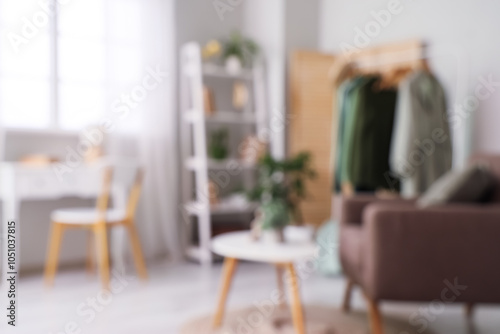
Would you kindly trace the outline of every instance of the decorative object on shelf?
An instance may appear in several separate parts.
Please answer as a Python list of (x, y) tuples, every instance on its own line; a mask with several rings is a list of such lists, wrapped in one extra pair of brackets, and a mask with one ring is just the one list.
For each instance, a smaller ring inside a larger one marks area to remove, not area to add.
[(238, 73), (245, 66), (251, 66), (254, 58), (258, 51), (258, 47), (256, 43), (252, 40), (248, 38), (243, 37), (240, 33), (236, 31), (231, 34), (229, 39), (222, 42), (222, 58), (226, 67), (226, 70), (231, 73)]
[(204, 47), (202, 50), (202, 56), (205, 60), (213, 57), (220, 54), (221, 50), (221, 45), (219, 41), (215, 40), (210, 40)]
[(219, 188), (215, 182), (209, 180), (208, 185), (209, 201), (211, 206), (216, 205), (219, 203)]
[(205, 112), (206, 115), (212, 115), (214, 114), (216, 109), (215, 106), (215, 101), (213, 91), (212, 89), (205, 85), (203, 87), (203, 96)]
[(233, 96), (232, 100), (233, 106), (234, 108), (239, 110), (243, 109), (248, 102), (249, 96), (248, 88), (247, 87), (243, 82), (239, 81), (238, 81), (234, 83), (233, 88)]
[(208, 153), (210, 157), (214, 159), (219, 160), (225, 159), (228, 155), (228, 130), (225, 128), (213, 131), (210, 136), (210, 141), (208, 149)]
[(266, 155), (267, 144), (259, 139), (256, 135), (249, 135), (244, 139), (239, 148), (240, 156), (240, 160), (245, 163), (251, 164), (255, 164)]
[(236, 74), (240, 72), (242, 69), (242, 65), (240, 60), (236, 56), (232, 55), (225, 59), (225, 67), (228, 72), (232, 74)]
[(261, 228), (265, 231), (274, 231), (271, 233), (276, 235), (275, 239), (279, 242), (283, 242), (283, 228), (293, 221), (294, 223), (299, 224), (303, 223), (299, 205), (301, 200), (306, 197), (306, 188), (305, 183), (307, 179), (311, 179), (315, 177), (316, 173), (311, 166), (311, 155), (307, 152), (302, 152), (291, 158), (279, 161), (268, 155), (259, 161), (260, 171), (258, 184), (249, 195), (249, 199), (261, 201), (262, 204), (260, 209), (262, 213)]
[(44, 154), (31, 154), (23, 156), (19, 159), (20, 163), (24, 165), (33, 166), (45, 166), (59, 161), (60, 160), (56, 157), (49, 156)]

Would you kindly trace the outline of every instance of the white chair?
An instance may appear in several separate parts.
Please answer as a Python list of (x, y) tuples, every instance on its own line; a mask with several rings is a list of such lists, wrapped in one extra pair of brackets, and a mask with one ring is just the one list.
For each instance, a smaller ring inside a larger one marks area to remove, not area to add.
[[(107, 209), (111, 190), (113, 184), (112, 179), (120, 178), (126, 168), (104, 167), (104, 178), (101, 192), (98, 197), (95, 208), (67, 208), (53, 211), (51, 217), (51, 227), (45, 271), (45, 283), (52, 286), (58, 263), (58, 257), (61, 243), (65, 230), (73, 228), (90, 230), (88, 262), (88, 267), (93, 268), (94, 240), (97, 247), (97, 255), (102, 282), (104, 288), (109, 288), (109, 262), (107, 234), (107, 228), (118, 226), (124, 226), (129, 233), (134, 261), (140, 278), (147, 279), (147, 273), (135, 224), (134, 218), (142, 184), (143, 174), (142, 169), (134, 167), (132, 174), (132, 179), (127, 206), (123, 209)], [(130, 175), (130, 167), (127, 174)]]

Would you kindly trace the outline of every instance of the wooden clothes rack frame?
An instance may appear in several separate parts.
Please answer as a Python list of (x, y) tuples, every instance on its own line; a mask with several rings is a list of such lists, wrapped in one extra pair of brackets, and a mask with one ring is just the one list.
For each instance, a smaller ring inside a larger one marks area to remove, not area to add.
[[(426, 48), (426, 44), (421, 40), (414, 39), (400, 42), (366, 48), (354, 51), (349, 56), (340, 56), (336, 57), (334, 63), (330, 69), (329, 75), (334, 87), (335, 92), (342, 82), (353, 75), (379, 75), (383, 76), (401, 70), (413, 70), (422, 69), (430, 71), (427, 61)], [(349, 183), (345, 183), (341, 185), (341, 191), (343, 195), (350, 196), (354, 194), (354, 187)], [(332, 150), (332, 172), (335, 168), (336, 144), (336, 138), (332, 138), (333, 149)], [(337, 104), (337, 97), (334, 93), (333, 109), (333, 115), (338, 115)], [(337, 131), (333, 131), (333, 136), (336, 136)]]

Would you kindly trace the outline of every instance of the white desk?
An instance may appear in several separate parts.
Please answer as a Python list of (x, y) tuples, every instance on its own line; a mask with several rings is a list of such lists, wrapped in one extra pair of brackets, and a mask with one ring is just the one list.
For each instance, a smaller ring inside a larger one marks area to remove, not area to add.
[[(9, 221), (16, 221), (16, 271), (19, 271), (21, 258), (19, 251), (22, 240), (19, 235), (20, 226), (23, 222), (19, 222), (20, 212), (20, 203), (24, 200), (35, 200), (58, 199), (63, 197), (74, 196), (84, 198), (96, 198), (102, 187), (102, 164), (90, 167), (84, 165), (65, 174), (60, 178), (54, 170), (52, 165), (41, 167), (28, 166), (17, 163), (0, 163), (0, 198), (3, 204), (0, 231), (2, 245), (0, 249), (2, 260), (0, 288), (1, 292), (0, 299), (0, 306), (4, 311), (3, 304), (6, 299), (5, 288), (8, 259), (7, 254), (7, 225)], [(112, 190), (114, 207), (124, 209), (127, 195), (125, 185), (114, 183)], [(111, 237), (113, 246), (121, 247), (123, 235), (118, 229)], [(123, 266), (123, 259), (116, 254), (121, 254), (121, 249), (112, 249), (111, 253), (118, 266)], [(41, 235), (40, 238), (48, 239), (48, 235)]]

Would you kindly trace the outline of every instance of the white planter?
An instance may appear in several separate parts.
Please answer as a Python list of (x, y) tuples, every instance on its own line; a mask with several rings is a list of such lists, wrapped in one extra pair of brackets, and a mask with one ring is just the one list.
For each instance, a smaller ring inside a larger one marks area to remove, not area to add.
[(229, 56), (225, 61), (225, 67), (228, 72), (232, 74), (238, 74), (242, 69), (242, 64), (239, 58), (235, 56)]
[(285, 227), (284, 232), (284, 237), (286, 241), (299, 243), (308, 242), (314, 242), (314, 236), (315, 232), (314, 227), (310, 225), (298, 226), (289, 225)]
[(261, 240), (263, 243), (270, 244), (279, 244), (284, 242), (286, 241), (282, 239), (283, 234), (281, 233), (283, 232), (276, 229), (263, 229), (261, 235)]

